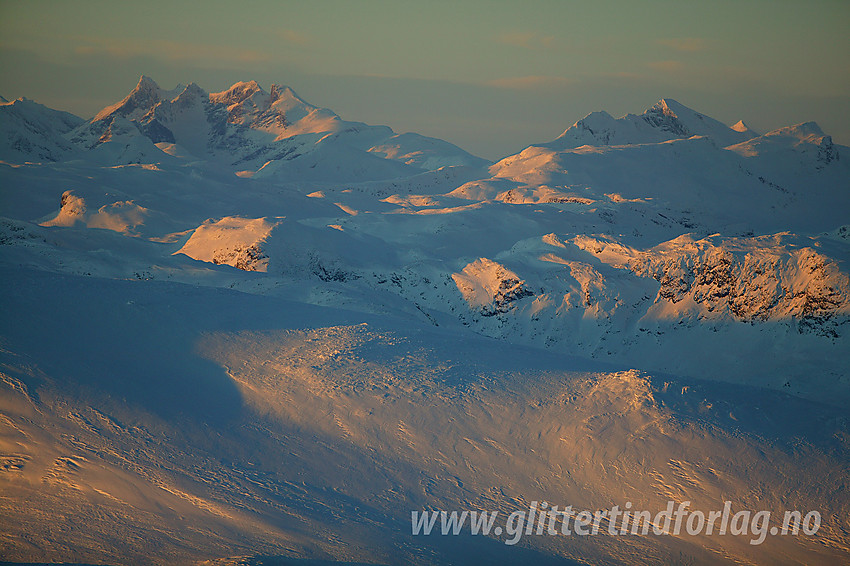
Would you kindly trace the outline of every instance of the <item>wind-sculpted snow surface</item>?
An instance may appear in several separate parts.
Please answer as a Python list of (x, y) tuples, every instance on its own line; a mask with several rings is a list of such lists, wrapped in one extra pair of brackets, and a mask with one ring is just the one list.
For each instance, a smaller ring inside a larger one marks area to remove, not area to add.
[[(128, 96), (86, 122), (27, 101), (0, 104), (0, 263), (3, 307), (0, 311), (0, 555), (3, 560), (132, 564), (384, 563), (388, 564), (547, 563), (841, 563), (850, 559), (846, 406), (850, 401), (850, 153), (811, 122), (759, 135), (740, 123), (731, 128), (667, 98), (640, 115), (589, 114), (558, 137), (491, 164), (444, 141), (350, 121), (301, 99), (289, 87), (243, 82), (211, 95), (193, 83), (167, 91), (145, 76)], [(661, 512), (670, 501), (707, 513), (730, 503), (735, 510), (820, 513), (818, 532), (752, 540), (754, 534), (539, 536), (532, 531), (510, 544), (508, 515), (543, 503), (593, 511), (618, 505)], [(500, 534), (413, 535), (412, 512), (499, 512)]]
[[(840, 489), (847, 466), (846, 426), (840, 411), (764, 391), (661, 376), (526, 349), (402, 321), (295, 303), (270, 297), (156, 281), (123, 281), (20, 270), (3, 281), (9, 308), (4, 313), (5, 332), (2, 407), (4, 556), (16, 560), (181, 564), (212, 557), (255, 555), (396, 564), (456, 564), (478, 559), (493, 563), (589, 561), (629, 565), (638, 556), (650, 562), (789, 561), (830, 564), (847, 554), (848, 504)], [(663, 509), (669, 499), (692, 502), (693, 509), (713, 510), (731, 499), (737, 509), (820, 511), (825, 522), (817, 537), (776, 536), (755, 547), (748, 536), (528, 536), (522, 546), (504, 545), (505, 537), (411, 535), (409, 520), (411, 509), (481, 509), (507, 515), (537, 500), (593, 509), (627, 501), (642, 509)]]

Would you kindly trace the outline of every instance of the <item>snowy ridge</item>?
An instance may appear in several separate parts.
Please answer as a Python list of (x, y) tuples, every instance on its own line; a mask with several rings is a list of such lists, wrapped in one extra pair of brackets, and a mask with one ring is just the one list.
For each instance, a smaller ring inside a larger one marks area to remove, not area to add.
[(3, 99), (0, 103), (0, 160), (16, 163), (27, 161), (56, 161), (66, 157), (74, 151), (74, 147), (64, 139), (63, 135), (80, 125), (83, 120), (69, 113), (53, 110), (24, 97), (10, 102)]
[(731, 128), (714, 119), (693, 110), (672, 99), (663, 99), (640, 115), (629, 114), (617, 119), (603, 111), (591, 113), (571, 126), (555, 140), (541, 146), (557, 150), (571, 149), (585, 145), (621, 145), (653, 143), (675, 139), (683, 139), (694, 136), (706, 136), (722, 147), (745, 141), (756, 134), (740, 122)]
[(729, 149), (745, 157), (768, 156), (787, 154), (791, 152), (800, 153), (811, 156), (816, 162), (820, 169), (839, 158), (838, 148), (834, 145), (830, 136), (824, 134), (818, 125), (813, 121), (793, 126), (782, 128), (729, 147)]

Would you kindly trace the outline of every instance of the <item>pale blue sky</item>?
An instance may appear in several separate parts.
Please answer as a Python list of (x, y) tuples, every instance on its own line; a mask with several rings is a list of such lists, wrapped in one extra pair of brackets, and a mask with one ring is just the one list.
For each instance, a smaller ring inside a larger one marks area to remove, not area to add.
[(23, 96), (88, 118), (102, 107), (123, 97), (145, 73), (166, 88), (193, 81), (209, 91), (222, 90), (237, 80), (257, 79), (266, 89), (273, 81), (291, 86), (310, 103), (331, 108), (343, 117), (444, 138), (484, 157), (497, 158), (520, 150), (530, 143), (548, 141), (589, 112), (604, 109), (617, 116), (642, 111), (662, 97), (670, 97), (730, 124), (742, 118), (759, 131), (814, 119), (840, 143), (850, 145), (850, 2), (842, 0), (798, 1), (682, 1), (624, 2), (492, 1), (418, 2), (336, 1), (144, 2), (84, 1), (0, 1), (0, 94), (8, 98)]

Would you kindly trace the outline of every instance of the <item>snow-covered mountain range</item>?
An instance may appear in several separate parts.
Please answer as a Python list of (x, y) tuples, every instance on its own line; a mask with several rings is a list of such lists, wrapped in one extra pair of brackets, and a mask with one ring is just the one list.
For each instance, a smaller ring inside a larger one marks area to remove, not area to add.
[[(345, 121), (328, 109), (318, 108), (305, 102), (289, 87), (273, 84), (267, 94), (255, 81), (236, 83), (227, 91), (208, 94), (194, 83), (167, 91), (162, 89), (150, 78), (143, 76), (136, 87), (121, 101), (102, 110), (91, 120), (68, 135), (68, 140), (85, 151), (86, 157), (96, 156), (115, 164), (140, 163), (163, 160), (162, 152), (179, 157), (214, 161), (243, 174), (277, 178), (295, 177), (306, 180), (330, 180), (341, 178), (368, 180), (399, 177), (448, 165), (480, 165), (484, 161), (447, 142), (414, 134), (397, 135), (390, 128)], [(333, 168), (316, 166), (320, 163), (333, 162)]]
[[(670, 99), (620, 119), (594, 111), (558, 136), (492, 163), (441, 140), (351, 121), (303, 101), (290, 87), (243, 82), (209, 94), (193, 83), (166, 91), (144, 76), (128, 95), (87, 121), (24, 99), (0, 103), (0, 260), (4, 289), (0, 361), (3, 380), (0, 488), (7, 496), (0, 517), (17, 525), (0, 543), (3, 558), (59, 561), (144, 561), (145, 551), (129, 532), (139, 528), (163, 547), (158, 563), (254, 555), (361, 561), (371, 556), (386, 563), (464, 563), (464, 556), (625, 564), (638, 554), (661, 564), (680, 556), (695, 563), (790, 560), (825, 564), (850, 552), (849, 501), (839, 479), (849, 466), (846, 411), (850, 390), (850, 150), (837, 144), (812, 122), (757, 135), (742, 121), (730, 127)], [(602, 507), (622, 497), (660, 507), (671, 497), (722, 506), (723, 498), (770, 509), (806, 505), (837, 517), (819, 539), (783, 539), (755, 548), (735, 538), (528, 539), (509, 554), (496, 537), (452, 540), (411, 537), (405, 517), (414, 509), (506, 508), (546, 497)], [(71, 540), (75, 513), (97, 520), (88, 539)], [(59, 509), (61, 529), (50, 529), (32, 509)], [(823, 478), (805, 475), (813, 457)], [(766, 474), (756, 490), (750, 479), (754, 469)]]

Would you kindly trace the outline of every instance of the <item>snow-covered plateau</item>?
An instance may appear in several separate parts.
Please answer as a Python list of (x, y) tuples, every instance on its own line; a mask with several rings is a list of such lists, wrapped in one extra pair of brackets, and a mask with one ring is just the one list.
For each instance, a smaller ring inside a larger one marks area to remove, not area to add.
[[(129, 94), (88, 121), (25, 99), (0, 102), (0, 561), (27, 563), (264, 565), (279, 564), (838, 564), (850, 561), (850, 155), (811, 121), (758, 135), (742, 121), (730, 127), (670, 99), (621, 118), (594, 111), (558, 136), (492, 163), (445, 141), (351, 121), (306, 102), (287, 86), (242, 82), (216, 94), (191, 84), (166, 91), (144, 76)], [(753, 533), (610, 534), (607, 527), (592, 536), (549, 534), (541, 527), (509, 545), (508, 516), (544, 503), (593, 511), (625, 506), (661, 512), (670, 501), (698, 510), (769, 511), (778, 526), (785, 511), (818, 512), (818, 532), (771, 535), (753, 545)], [(497, 533), (414, 534), (413, 511), (499, 512)]]

